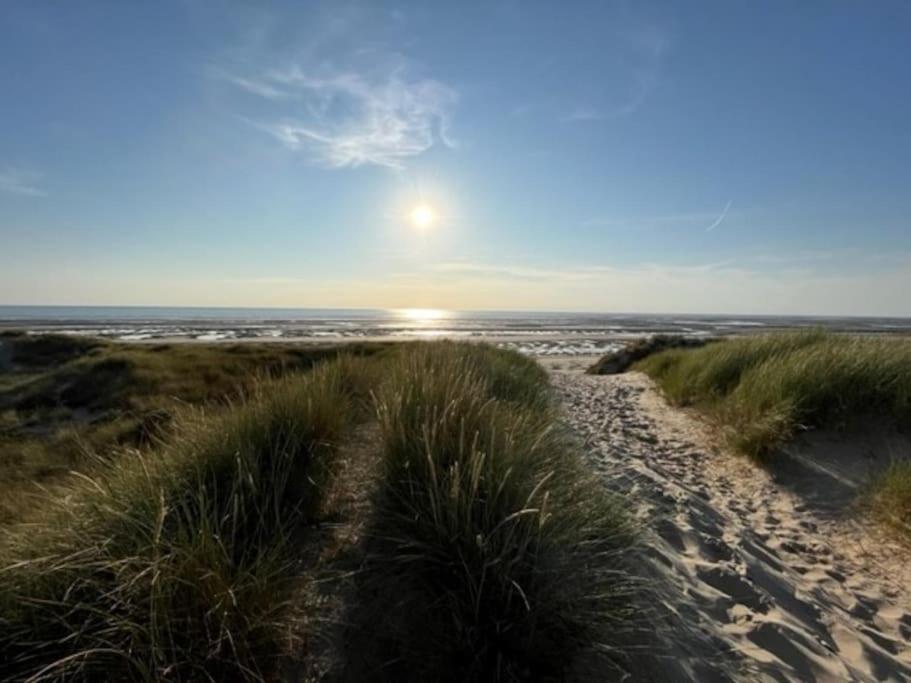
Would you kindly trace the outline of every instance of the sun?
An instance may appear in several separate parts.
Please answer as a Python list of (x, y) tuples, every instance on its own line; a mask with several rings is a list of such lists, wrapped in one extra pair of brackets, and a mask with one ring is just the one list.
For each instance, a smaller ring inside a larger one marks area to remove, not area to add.
[(417, 204), (410, 212), (408, 217), (410, 222), (415, 228), (422, 229), (426, 229), (434, 225), (437, 220), (437, 215), (435, 210), (429, 204)]

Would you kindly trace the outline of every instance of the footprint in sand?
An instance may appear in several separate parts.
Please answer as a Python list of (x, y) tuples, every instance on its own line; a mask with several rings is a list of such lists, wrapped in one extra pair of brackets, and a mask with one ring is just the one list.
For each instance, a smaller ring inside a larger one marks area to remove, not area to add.
[(815, 513), (816, 508), (763, 471), (718, 451), (700, 423), (666, 405), (646, 377), (638, 373), (601, 377), (576, 372), (553, 373), (554, 384), (566, 404), (566, 420), (587, 442), (592, 463), (603, 474), (606, 484), (628, 495), (646, 529), (643, 569), (654, 580), (656, 596), (652, 618), (661, 642), (647, 651), (664, 655), (630, 661), (631, 670), (649, 672), (641, 677), (652, 680), (911, 681), (911, 581), (888, 580), (905, 574), (901, 554), (896, 553), (892, 565), (872, 566), (857, 551), (865, 542), (861, 529), (839, 529)]

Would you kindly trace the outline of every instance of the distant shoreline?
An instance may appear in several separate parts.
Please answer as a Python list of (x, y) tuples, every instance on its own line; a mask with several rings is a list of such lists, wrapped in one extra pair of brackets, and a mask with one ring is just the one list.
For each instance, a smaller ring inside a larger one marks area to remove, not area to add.
[(701, 338), (724, 337), (792, 329), (824, 328), (839, 333), (890, 335), (911, 335), (911, 318), (785, 316), (561, 313), (502, 311), (449, 311), (434, 309), (273, 309), (130, 307), (0, 307), (0, 331), (14, 329), (33, 334), (54, 333), (100, 338), (118, 342), (147, 344), (285, 342), (308, 345), (448, 339), (489, 343), (536, 357), (569, 357), (598, 356), (618, 350), (625, 342), (646, 336), (668, 334)]
[(94, 337), (125, 344), (219, 344), (292, 343), (310, 346), (381, 342), (407, 342), (445, 339), (491, 344), (535, 357), (597, 357), (617, 350), (629, 341), (657, 334), (671, 334), (700, 338), (746, 336), (779, 331), (823, 327), (835, 333), (870, 336), (911, 337), (911, 320), (900, 326), (889, 323), (848, 325), (841, 319), (829, 319), (826, 326), (781, 319), (754, 326), (751, 319), (740, 320), (735, 323), (691, 319), (671, 323), (653, 319), (629, 319), (622, 324), (598, 327), (589, 319), (583, 321), (563, 320), (558, 324), (546, 320), (496, 321), (460, 320), (454, 325), (452, 319), (394, 324), (379, 324), (374, 320), (295, 323), (287, 324), (238, 324), (227, 321), (204, 321), (204, 325), (181, 320), (152, 324), (129, 321), (94, 321), (76, 324), (70, 321), (37, 320), (28, 322), (0, 320), (0, 333), (17, 331), (29, 334), (62, 334), (83, 337)]

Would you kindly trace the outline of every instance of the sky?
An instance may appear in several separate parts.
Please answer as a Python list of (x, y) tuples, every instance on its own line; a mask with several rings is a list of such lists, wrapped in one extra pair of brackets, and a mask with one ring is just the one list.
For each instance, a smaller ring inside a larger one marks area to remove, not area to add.
[[(911, 315), (911, 2), (889, 1), (519, 2), (154, 2), (5, 0), (0, 7), (0, 304), (156, 305), (480, 309), (704, 313)], [(414, 225), (415, 207), (431, 212), (431, 226)]]

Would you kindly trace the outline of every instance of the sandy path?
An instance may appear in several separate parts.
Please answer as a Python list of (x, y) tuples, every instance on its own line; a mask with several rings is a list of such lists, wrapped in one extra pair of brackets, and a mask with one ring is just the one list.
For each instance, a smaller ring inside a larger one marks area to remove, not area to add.
[(654, 628), (663, 632), (633, 665), (637, 677), (667, 680), (763, 680), (836, 681), (911, 680), (911, 564), (900, 549), (870, 538), (867, 526), (836, 517), (823, 485), (809, 489), (714, 448), (707, 430), (698, 421), (666, 404), (645, 376), (637, 373), (606, 377), (585, 376), (576, 368), (551, 366), (553, 382), (565, 402), (567, 419), (584, 438), (597, 468), (610, 480), (611, 486), (629, 494), (646, 529), (647, 563), (656, 587)]

